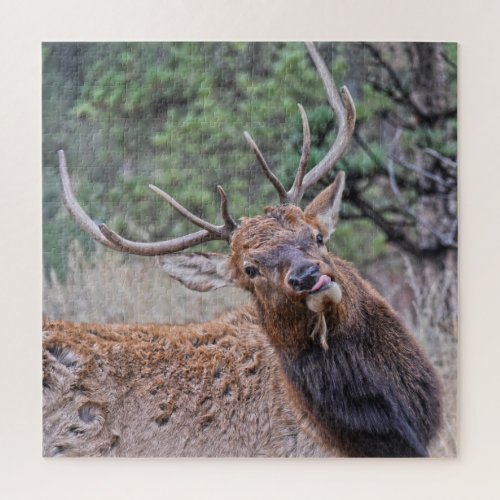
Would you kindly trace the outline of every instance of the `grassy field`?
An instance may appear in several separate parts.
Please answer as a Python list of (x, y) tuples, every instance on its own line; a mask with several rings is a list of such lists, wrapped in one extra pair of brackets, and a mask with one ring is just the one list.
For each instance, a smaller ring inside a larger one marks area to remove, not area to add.
[[(248, 300), (248, 294), (235, 288), (225, 288), (207, 293), (192, 292), (174, 281), (162, 272), (155, 259), (142, 259), (138, 257), (120, 255), (98, 248), (93, 262), (89, 262), (75, 246), (70, 254), (68, 278), (65, 283), (59, 283), (54, 273), (44, 280), (43, 314), (48, 318), (82, 322), (139, 323), (149, 322), (180, 324), (196, 321), (205, 321), (224, 311), (237, 307)], [(444, 422), (441, 432), (431, 447), (431, 455), (438, 457), (452, 457), (456, 455), (457, 385), (457, 341), (456, 300), (456, 272), (453, 266), (441, 275), (422, 275), (408, 259), (400, 259), (397, 263), (392, 259), (372, 266), (364, 274), (401, 315), (426, 350), (440, 375), (444, 392)]]

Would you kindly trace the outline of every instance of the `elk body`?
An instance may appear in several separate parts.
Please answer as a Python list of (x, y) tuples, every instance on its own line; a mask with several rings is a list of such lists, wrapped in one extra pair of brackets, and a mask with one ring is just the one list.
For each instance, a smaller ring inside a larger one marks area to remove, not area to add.
[[(339, 120), (339, 135), (323, 160), (306, 174), (310, 143), (306, 114), (300, 106), (304, 133), (302, 157), (293, 186), (287, 192), (271, 171), (251, 136), (245, 134), (265, 173), (278, 192), (281, 203), (259, 216), (241, 220), (238, 225), (229, 214), (225, 192), (219, 187), (223, 225), (216, 226), (197, 218), (160, 189), (152, 188), (181, 213), (202, 228), (196, 233), (159, 243), (139, 243), (126, 240), (102, 224), (94, 224), (73, 197), (63, 152), (59, 153), (64, 203), (77, 222), (97, 241), (117, 251), (159, 256), (165, 272), (191, 289), (205, 291), (225, 286), (236, 286), (251, 292), (251, 304), (206, 323), (181, 326), (73, 324), (61, 321), (44, 323), (44, 455), (192, 456), (427, 456), (427, 447), (439, 428), (441, 411), (439, 382), (426, 356), (384, 299), (346, 262), (328, 253), (325, 244), (337, 225), (344, 182), (343, 172), (302, 211), (298, 206), (305, 191), (331, 169), (347, 147), (355, 124), (355, 108), (346, 88), (338, 93), (325, 65), (312, 43), (306, 46), (323, 82), (329, 101)], [(229, 241), (230, 255), (181, 252), (191, 246), (213, 239)]]

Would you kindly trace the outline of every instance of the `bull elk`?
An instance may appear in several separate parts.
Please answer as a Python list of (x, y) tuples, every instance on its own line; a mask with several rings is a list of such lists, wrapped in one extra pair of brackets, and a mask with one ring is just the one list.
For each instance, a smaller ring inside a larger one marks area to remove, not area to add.
[[(218, 186), (223, 225), (214, 225), (197, 217), (156, 186), (150, 187), (201, 230), (163, 242), (147, 243), (128, 241), (102, 223), (94, 223), (74, 198), (63, 151), (58, 152), (64, 204), (73, 218), (93, 239), (113, 250), (146, 256), (159, 256), (165, 272), (192, 290), (205, 291), (232, 285), (248, 291), (252, 297), (250, 304), (205, 323), (180, 326), (72, 324), (64, 321), (44, 321), (44, 456), (366, 456), (395, 457), (428, 456), (427, 447), (440, 426), (441, 412), (439, 381), (426, 356), (393, 310), (351, 265), (328, 252), (325, 245), (338, 222), (345, 177), (343, 172), (303, 210), (298, 207), (305, 192), (332, 168), (348, 147), (355, 124), (355, 107), (346, 86), (338, 92), (328, 69), (313, 44), (305, 44), (326, 90), (328, 101), (339, 121), (338, 135), (325, 157), (306, 174), (311, 142), (308, 121), (303, 108), (299, 105), (303, 128), (302, 156), (292, 187), (287, 191), (271, 170), (249, 133), (244, 134), (265, 174), (277, 191), (281, 204), (265, 210), (265, 214), (236, 221), (229, 215), (226, 193)], [(224, 240), (230, 244), (230, 255), (181, 252), (208, 240)]]

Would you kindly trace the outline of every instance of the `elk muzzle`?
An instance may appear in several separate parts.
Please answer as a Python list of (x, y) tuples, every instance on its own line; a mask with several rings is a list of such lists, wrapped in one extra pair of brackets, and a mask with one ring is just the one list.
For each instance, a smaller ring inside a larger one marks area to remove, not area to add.
[(309, 262), (296, 267), (290, 271), (287, 281), (291, 288), (296, 292), (311, 291), (322, 276), (318, 264), (313, 264)]
[(295, 293), (299, 293), (307, 292), (306, 301), (307, 307), (312, 311), (318, 313), (322, 312), (330, 305), (340, 303), (342, 296), (342, 291), (339, 285), (333, 279), (320, 269), (320, 264), (308, 261), (303, 261), (293, 265), (286, 279), (289, 286)]

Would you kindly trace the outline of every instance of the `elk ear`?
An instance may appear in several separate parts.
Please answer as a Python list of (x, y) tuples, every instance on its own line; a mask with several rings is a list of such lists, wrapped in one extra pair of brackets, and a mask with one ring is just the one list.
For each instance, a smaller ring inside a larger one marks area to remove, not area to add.
[(306, 219), (314, 219), (322, 227), (324, 232), (323, 236), (325, 240), (329, 238), (334, 231), (339, 220), (342, 195), (345, 183), (345, 173), (341, 171), (337, 174), (333, 183), (316, 196), (312, 202), (307, 206), (304, 212)]
[(229, 258), (225, 255), (213, 253), (174, 253), (160, 257), (159, 260), (162, 267), (170, 276), (180, 282), (185, 286), (190, 289), (203, 292), (216, 289), (221, 287), (234, 285), (229, 268)]

